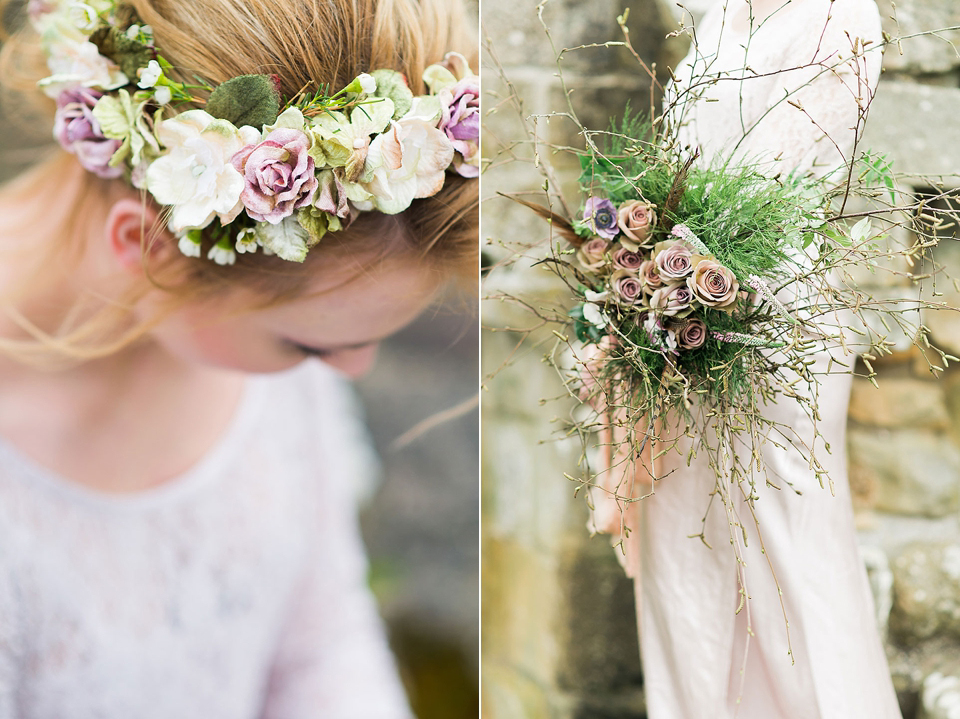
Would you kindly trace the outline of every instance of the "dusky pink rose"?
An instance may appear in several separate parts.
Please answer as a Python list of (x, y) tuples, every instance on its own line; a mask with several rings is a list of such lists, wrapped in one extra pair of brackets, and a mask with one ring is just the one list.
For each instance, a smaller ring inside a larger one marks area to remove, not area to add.
[(714, 260), (708, 259), (702, 259), (696, 265), (692, 273), (686, 280), (687, 285), (698, 301), (703, 305), (731, 312), (738, 298), (739, 288), (739, 283), (730, 270)]
[(698, 348), (704, 344), (707, 334), (707, 328), (705, 323), (701, 320), (697, 318), (688, 318), (682, 326), (677, 327), (675, 332), (678, 344), (681, 348), (688, 349), (694, 349)]
[(583, 243), (577, 252), (576, 256), (578, 260), (585, 269), (592, 271), (602, 268), (606, 262), (606, 255), (611, 246), (611, 242), (603, 238), (595, 237)]
[(278, 224), (296, 210), (311, 203), (318, 186), (313, 158), (308, 155), (309, 140), (306, 134), (299, 130), (287, 128), (278, 128), (269, 133), (265, 139), (258, 144), (245, 147), (235, 154), (230, 162), (244, 177), (245, 187), (241, 195), (241, 200), (249, 216), (258, 221)]
[(123, 174), (123, 167), (110, 167), (108, 163), (122, 144), (120, 140), (109, 139), (104, 136), (99, 123), (93, 114), (93, 109), (103, 94), (90, 88), (78, 87), (62, 91), (57, 100), (57, 109), (55, 117), (54, 134), (60, 145), (68, 152), (74, 154), (85, 169), (104, 179), (120, 178)]
[(642, 245), (651, 237), (651, 232), (656, 223), (656, 217), (653, 206), (643, 201), (628, 201), (620, 206), (617, 213), (619, 227), (625, 236)]
[(625, 270), (616, 270), (611, 277), (610, 285), (616, 298), (623, 304), (641, 304), (644, 298), (643, 290), (643, 286), (639, 278), (632, 273)]
[(700, 255), (693, 254), (690, 248), (680, 241), (669, 240), (656, 243), (652, 256), (658, 267), (661, 277), (667, 280), (680, 280), (690, 275), (697, 262), (704, 258)]
[(470, 75), (459, 80), (456, 84), (441, 91), (442, 114), (438, 127), (449, 139), (457, 154), (454, 160), (454, 170), (463, 177), (477, 177), (479, 173), (480, 101), (480, 76)]
[(684, 316), (692, 311), (691, 304), (694, 295), (686, 284), (672, 284), (656, 290), (650, 298), (650, 307), (667, 316)]
[(643, 262), (643, 258), (639, 253), (632, 251), (627, 248), (620, 246), (613, 252), (612, 257), (613, 263), (615, 267), (636, 273), (639, 269)]
[(655, 262), (651, 260), (643, 261), (638, 269), (638, 274), (644, 287), (644, 291), (650, 294), (663, 286), (663, 281), (660, 275), (659, 270)]

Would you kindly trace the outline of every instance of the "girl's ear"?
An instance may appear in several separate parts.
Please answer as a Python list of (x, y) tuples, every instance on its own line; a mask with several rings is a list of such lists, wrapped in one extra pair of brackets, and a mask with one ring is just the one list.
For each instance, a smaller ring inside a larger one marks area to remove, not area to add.
[(154, 230), (158, 222), (158, 212), (149, 202), (131, 198), (123, 198), (114, 203), (109, 212), (105, 226), (105, 234), (115, 258), (123, 268), (130, 271), (139, 272), (142, 267), (142, 255), (147, 242), (154, 240), (150, 249), (151, 253), (163, 252), (171, 246), (170, 238), (165, 230), (157, 236)]

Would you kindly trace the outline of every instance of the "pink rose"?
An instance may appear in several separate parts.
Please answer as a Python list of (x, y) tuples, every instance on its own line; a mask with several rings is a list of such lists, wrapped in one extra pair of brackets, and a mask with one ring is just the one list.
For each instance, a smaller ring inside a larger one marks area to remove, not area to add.
[(653, 252), (653, 258), (657, 264), (661, 276), (666, 279), (675, 280), (682, 279), (691, 274), (694, 266), (704, 256), (692, 254), (691, 249), (681, 242), (668, 240), (656, 243)]
[(628, 201), (618, 208), (618, 225), (623, 234), (641, 245), (647, 241), (656, 222), (656, 217), (653, 206), (648, 203), (640, 201)]
[(659, 269), (654, 261), (649, 260), (642, 262), (638, 270), (638, 274), (644, 287), (644, 291), (651, 295), (656, 290), (663, 286), (663, 282), (659, 273)]
[(740, 285), (731, 271), (714, 260), (704, 259), (698, 262), (694, 269), (693, 273), (686, 281), (687, 285), (697, 300), (704, 305), (727, 311), (731, 311), (735, 305), (738, 295)]
[(693, 299), (693, 292), (684, 284), (674, 284), (656, 290), (650, 298), (650, 308), (657, 310), (662, 314), (668, 316), (683, 316), (692, 311), (690, 306)]
[(309, 141), (305, 133), (295, 129), (279, 128), (274, 130), (259, 144), (245, 147), (235, 154), (230, 162), (244, 177), (245, 187), (240, 197), (249, 216), (258, 221), (277, 224), (300, 208), (310, 204), (319, 184), (314, 173), (314, 159), (307, 154)]
[(612, 258), (614, 266), (618, 268), (635, 272), (639, 269), (643, 262), (643, 257), (638, 253), (621, 246), (613, 252)]
[(93, 114), (93, 110), (103, 93), (88, 88), (79, 87), (62, 92), (57, 99), (57, 109), (55, 117), (54, 135), (60, 144), (66, 151), (76, 155), (81, 165), (87, 170), (102, 178), (109, 179), (121, 177), (123, 173), (123, 167), (110, 167), (108, 163), (122, 144), (119, 140), (107, 139), (103, 134), (99, 123)]
[(643, 286), (639, 279), (633, 274), (625, 270), (617, 270), (611, 277), (610, 283), (614, 293), (621, 302), (627, 304), (640, 304), (643, 299)]
[(455, 171), (465, 177), (475, 177), (479, 175), (480, 93), (480, 76), (471, 75), (460, 80), (454, 85), (441, 91), (442, 114), (438, 128), (446, 134), (458, 155), (454, 160)]
[(695, 318), (690, 318), (681, 326), (676, 329), (676, 338), (680, 347), (686, 349), (696, 349), (704, 344), (707, 334), (707, 329), (706, 325), (702, 320)]
[(583, 243), (577, 252), (576, 256), (578, 260), (585, 269), (593, 271), (597, 270), (603, 267), (606, 262), (606, 254), (611, 246), (611, 242), (602, 238), (596, 237), (584, 243)]

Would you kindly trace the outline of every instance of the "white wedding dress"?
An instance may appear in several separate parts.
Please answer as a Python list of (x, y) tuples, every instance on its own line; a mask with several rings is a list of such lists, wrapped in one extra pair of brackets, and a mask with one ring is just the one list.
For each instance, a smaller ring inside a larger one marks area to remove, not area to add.
[[(607, 492), (592, 489), (595, 528), (619, 535), (621, 519), (632, 529), (621, 558), (634, 580), (649, 719), (900, 719), (900, 714), (875, 620), (865, 569), (858, 552), (844, 454), (850, 375), (837, 374), (824, 378), (819, 392), (820, 429), (834, 452), (818, 454), (835, 483), (835, 496), (822, 487), (799, 453), (766, 445), (763, 453), (772, 479), (782, 490), (759, 486), (755, 506), (764, 548), (743, 498), (732, 499), (749, 537), (738, 569), (726, 512), (717, 500), (701, 525), (716, 478), (702, 454), (686, 466), (690, 439), (681, 437), (679, 448), (659, 458), (653, 495), (629, 505), (625, 517)], [(851, 38), (880, 42), (879, 15), (874, 0), (754, 0), (754, 33), (750, 36), (746, 0), (719, 1), (697, 27), (697, 46), (676, 71), (675, 94), (690, 86), (690, 78), (704, 74), (723, 77), (686, 109), (682, 142), (701, 149), (704, 161), (731, 155), (759, 162), (768, 176), (797, 170), (822, 175), (838, 167), (853, 148), (859, 101), (868, 102), (880, 76), (879, 48), (860, 60), (821, 74), (812, 68), (769, 74), (819, 61), (832, 65), (851, 56)], [(813, 440), (811, 423), (798, 404), (785, 398), (764, 414), (794, 428), (802, 439)], [(615, 469), (600, 476), (600, 484), (609, 491), (621, 481), (624, 471)], [(630, 477), (626, 487), (638, 498), (651, 490), (639, 477)], [(746, 577), (747, 606), (737, 614), (741, 599), (741, 576)], [(825, 371), (828, 355), (820, 355), (816, 370)], [(702, 531), (712, 550), (696, 538)], [(787, 621), (793, 656), (788, 655)], [(803, 496), (788, 489), (788, 480)]]
[(411, 716), (366, 578), (366, 562), (356, 520), (356, 489), (369, 467), (370, 450), (352, 408), (352, 398), (344, 380), (319, 363), (308, 363), (282, 374), (250, 377), (239, 409), (229, 429), (203, 461), (181, 477), (158, 488), (130, 495), (110, 495), (88, 490), (49, 473), (0, 440), (0, 719), (407, 719)]

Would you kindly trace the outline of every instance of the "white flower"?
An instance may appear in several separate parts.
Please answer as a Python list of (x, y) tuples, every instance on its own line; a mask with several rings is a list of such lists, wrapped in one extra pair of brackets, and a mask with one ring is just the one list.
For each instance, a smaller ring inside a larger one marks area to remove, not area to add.
[(163, 75), (163, 71), (157, 60), (150, 60), (146, 68), (139, 68), (138, 73), (139, 78), (138, 87), (143, 89), (147, 89), (155, 86), (157, 82)]
[(356, 79), (360, 84), (362, 91), (367, 94), (373, 94), (377, 88), (377, 84), (375, 78), (371, 75), (367, 73), (361, 73)]
[(172, 91), (170, 87), (166, 86), (155, 87), (154, 98), (159, 105), (167, 105), (172, 99)]
[(658, 348), (669, 352), (673, 354), (677, 354), (677, 342), (674, 330), (665, 329), (658, 317), (652, 312), (651, 312), (645, 321), (643, 327), (647, 332), (651, 342)]
[(605, 329), (608, 323), (608, 319), (597, 304), (590, 302), (583, 304), (583, 316), (585, 320), (599, 329)]
[(209, 250), (207, 257), (222, 266), (235, 264), (236, 260), (236, 254), (230, 246), (225, 247), (218, 243)]
[(610, 298), (610, 291), (606, 290), (601, 292), (596, 292), (589, 290), (584, 290), (584, 295), (587, 300), (592, 303), (598, 303), (603, 302)]
[(303, 132), (313, 139), (307, 131), (306, 122), (301, 110), (296, 107), (290, 107), (280, 114), (274, 124), (264, 126), (262, 135), (264, 138), (275, 129), (291, 129)]
[(201, 257), (201, 245), (185, 233), (184, 235), (179, 238), (178, 247), (182, 254), (189, 257)]
[(71, 2), (66, 9), (66, 14), (72, 24), (80, 31), (86, 33), (92, 33), (97, 27), (99, 20), (97, 11), (87, 3), (79, 2)]
[(377, 88), (377, 83), (375, 78), (371, 75), (367, 73), (361, 73), (348, 85), (344, 89), (345, 92), (360, 94), (371, 94), (375, 92)]
[(229, 160), (244, 146), (259, 142), (260, 132), (251, 127), (236, 128), (229, 122), (214, 118), (203, 110), (191, 110), (157, 124), (156, 135), (168, 153), (153, 162), (147, 172), (147, 188), (160, 204), (172, 206), (171, 225), (177, 233), (189, 227), (204, 228), (217, 216), (224, 225), (233, 221), (243, 208), (240, 198), (245, 179)]
[(438, 192), (444, 183), (446, 169), (453, 159), (454, 149), (447, 136), (428, 121), (409, 115), (393, 123), (388, 131), (378, 136), (371, 142), (366, 165), (365, 176), (372, 169), (372, 179), (364, 183), (364, 187), (373, 197), (372, 202), (378, 210), (386, 214), (396, 214), (406, 209), (414, 199), (432, 196)]
[(116, 89), (128, 84), (129, 80), (116, 64), (100, 54), (96, 45), (85, 40), (77, 41), (57, 34), (56, 40), (46, 45), (48, 67), (53, 74), (37, 83), (48, 96), (55, 98), (65, 89), (78, 86), (97, 87), (107, 90)]
[(254, 228), (244, 228), (238, 233), (236, 241), (236, 253), (255, 253), (257, 249), (258, 245), (255, 234)]
[(152, 46), (153, 38), (153, 31), (151, 25), (144, 25), (142, 26), (134, 24), (129, 27), (126, 31), (125, 34), (127, 38), (133, 41), (140, 41)]

